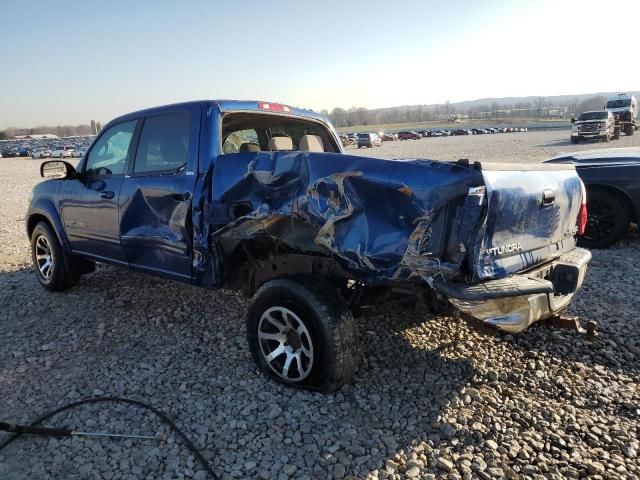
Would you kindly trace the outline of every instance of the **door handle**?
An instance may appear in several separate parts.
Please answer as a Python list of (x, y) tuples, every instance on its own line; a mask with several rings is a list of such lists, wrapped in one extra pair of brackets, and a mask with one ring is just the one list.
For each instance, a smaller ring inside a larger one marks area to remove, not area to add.
[(100, 197), (103, 198), (110, 199), (114, 198), (115, 195), (113, 191), (104, 191), (100, 193)]
[(552, 190), (548, 189), (543, 191), (542, 202), (543, 205), (550, 205), (554, 203), (555, 199), (555, 192)]

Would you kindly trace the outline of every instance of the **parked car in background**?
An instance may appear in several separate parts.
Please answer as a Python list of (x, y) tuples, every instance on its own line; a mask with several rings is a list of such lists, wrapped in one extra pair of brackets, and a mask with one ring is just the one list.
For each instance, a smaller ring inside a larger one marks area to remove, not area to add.
[(71, 146), (66, 146), (62, 147), (58, 147), (51, 151), (51, 158), (71, 158), (73, 153), (74, 148)]
[(343, 134), (342, 134), (338, 136), (343, 146), (351, 146), (356, 144), (356, 140), (354, 140), (351, 136)]
[(456, 135), (469, 135), (470, 133), (470, 131), (469, 130), (460, 128), (453, 131), (453, 134)]
[(7, 158), (18, 157), (19, 157), (19, 153), (17, 148), (4, 148), (6, 149), (2, 150), (3, 157)]
[(31, 157), (35, 159), (39, 159), (52, 157), (51, 156), (51, 151), (47, 149), (36, 149), (31, 152)]
[(414, 131), (402, 131), (398, 133), (398, 138), (401, 140), (410, 140), (408, 139), (418, 140), (422, 138), (422, 135)]
[(365, 148), (382, 147), (382, 140), (377, 133), (358, 133), (357, 148)]
[(430, 137), (442, 137), (444, 136), (444, 132), (441, 130), (431, 130), (430, 135)]
[(31, 151), (28, 147), (24, 146), (20, 147), (19, 146), (18, 153), (19, 157), (30, 157), (31, 155)]
[(72, 157), (75, 158), (80, 158), (86, 153), (86, 149), (81, 147), (79, 148), (74, 148), (74, 150), (72, 152)]
[(640, 149), (607, 149), (603, 150), (571, 153), (558, 156), (546, 161), (546, 163), (570, 163), (574, 165), (578, 174), (585, 185), (587, 193), (587, 222), (585, 234), (578, 241), (579, 245), (591, 248), (603, 248), (613, 245), (626, 233), (630, 223), (640, 223)]
[(390, 133), (380, 132), (379, 137), (384, 141), (397, 141), (398, 139), (398, 135), (394, 133)]

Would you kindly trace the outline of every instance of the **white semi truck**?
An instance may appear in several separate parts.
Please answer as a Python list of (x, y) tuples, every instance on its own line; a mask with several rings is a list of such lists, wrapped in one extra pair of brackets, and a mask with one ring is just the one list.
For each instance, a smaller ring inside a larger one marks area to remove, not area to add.
[(637, 113), (638, 115), (638, 105), (635, 96), (627, 93), (621, 93), (609, 97), (605, 106), (604, 109), (613, 113), (616, 127), (616, 137), (622, 132), (628, 135), (633, 135), (638, 128)]

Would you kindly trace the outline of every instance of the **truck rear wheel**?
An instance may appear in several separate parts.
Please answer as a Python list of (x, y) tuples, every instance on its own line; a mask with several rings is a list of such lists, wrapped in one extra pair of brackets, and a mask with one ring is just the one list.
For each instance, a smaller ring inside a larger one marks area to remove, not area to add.
[(249, 347), (255, 362), (262, 371), (272, 378), (287, 385), (330, 393), (351, 382), (356, 369), (358, 350), (357, 325), (348, 307), (337, 291), (322, 281), (311, 277), (301, 276), (297, 277), (275, 279), (267, 282), (258, 289), (249, 308), (247, 319), (247, 335)]

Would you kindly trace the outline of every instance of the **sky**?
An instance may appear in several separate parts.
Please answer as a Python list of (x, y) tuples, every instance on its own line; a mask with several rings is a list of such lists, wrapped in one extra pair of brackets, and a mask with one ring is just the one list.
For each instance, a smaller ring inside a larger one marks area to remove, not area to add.
[[(0, 0), (0, 45), (0, 128), (84, 124), (93, 119), (104, 123), (118, 115), (146, 107), (203, 98), (258, 99), (318, 110), (336, 107), (379, 107), (450, 102), (490, 97), (569, 94), (640, 89), (640, 1), (564, 0), (452, 0), (395, 2), (372, 0), (273, 0), (91, 1)], [(624, 39), (635, 43), (634, 48), (624, 44)]]

